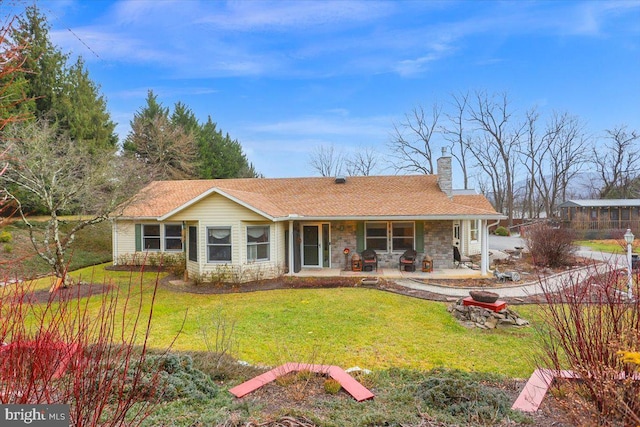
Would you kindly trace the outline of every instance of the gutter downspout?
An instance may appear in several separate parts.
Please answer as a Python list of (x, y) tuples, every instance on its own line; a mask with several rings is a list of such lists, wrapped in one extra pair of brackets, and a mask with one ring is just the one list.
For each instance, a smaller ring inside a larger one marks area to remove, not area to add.
[(482, 220), (483, 225), (482, 230), (481, 253), (481, 276), (488, 276), (489, 268), (489, 228), (496, 225), (500, 222), (499, 220), (489, 225), (487, 220)]

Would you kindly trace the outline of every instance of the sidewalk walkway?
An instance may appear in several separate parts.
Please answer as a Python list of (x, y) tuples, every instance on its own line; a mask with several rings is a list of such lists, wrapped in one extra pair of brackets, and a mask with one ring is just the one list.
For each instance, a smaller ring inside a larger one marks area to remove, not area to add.
[[(603, 262), (605, 263), (593, 266), (585, 267), (545, 277), (541, 281), (536, 278), (525, 283), (507, 285), (498, 287), (484, 288), (486, 290), (498, 293), (501, 298), (521, 298), (544, 293), (543, 286), (549, 292), (554, 292), (560, 290), (567, 282), (570, 279), (574, 281), (581, 281), (593, 275), (597, 272), (604, 272), (612, 268), (617, 269), (626, 268), (626, 261), (624, 256), (613, 255), (589, 251), (579, 251), (577, 255)], [(440, 285), (427, 284), (421, 281), (413, 279), (400, 279), (395, 281), (396, 284), (415, 290), (425, 291), (441, 295), (452, 297), (465, 297), (469, 296), (469, 291), (483, 289), (478, 287), (474, 288), (464, 287), (452, 287)]]

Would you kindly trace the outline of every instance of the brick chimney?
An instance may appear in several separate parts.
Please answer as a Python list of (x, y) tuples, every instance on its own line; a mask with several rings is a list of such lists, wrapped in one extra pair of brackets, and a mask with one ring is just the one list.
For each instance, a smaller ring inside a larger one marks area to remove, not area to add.
[(450, 199), (452, 196), (452, 160), (450, 155), (448, 155), (446, 147), (442, 147), (442, 156), (437, 159), (437, 181), (440, 188)]

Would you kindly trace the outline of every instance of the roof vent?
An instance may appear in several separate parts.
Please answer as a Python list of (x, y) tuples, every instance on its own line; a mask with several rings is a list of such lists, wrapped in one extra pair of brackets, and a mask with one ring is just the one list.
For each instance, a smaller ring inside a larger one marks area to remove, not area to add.
[(335, 183), (338, 184), (342, 184), (346, 183), (346, 177), (344, 176), (337, 176), (335, 179)]

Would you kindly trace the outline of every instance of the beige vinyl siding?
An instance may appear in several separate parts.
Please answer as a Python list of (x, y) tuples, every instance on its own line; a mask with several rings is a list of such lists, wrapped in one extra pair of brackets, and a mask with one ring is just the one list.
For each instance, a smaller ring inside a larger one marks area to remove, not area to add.
[(113, 256), (113, 264), (117, 266), (119, 257), (135, 253), (135, 223), (131, 221), (119, 220), (114, 220), (112, 230)]
[[(284, 263), (284, 233), (281, 225), (273, 222), (259, 214), (219, 194), (212, 194), (211, 196), (191, 206), (167, 219), (168, 222), (188, 221), (188, 225), (193, 225), (192, 220), (197, 217), (198, 237), (198, 264), (187, 262), (188, 271), (190, 275), (196, 274), (200, 275), (215, 274), (231, 266), (241, 266), (242, 271), (235, 271), (234, 274), (241, 274), (245, 280), (262, 276), (271, 276), (276, 274)], [(207, 227), (231, 227), (232, 250), (230, 263), (220, 262), (208, 262), (207, 245)], [(246, 240), (247, 227), (255, 225), (270, 225), (270, 260), (247, 263), (247, 245)]]
[(286, 263), (285, 254), (285, 231), (288, 230), (288, 222), (279, 222), (275, 223), (272, 229), (274, 233), (272, 245), (273, 252), (272, 261), (283, 268)]
[(477, 234), (478, 238), (477, 240), (471, 240), (471, 234), (472, 222), (475, 222), (477, 220), (463, 220), (462, 223), (463, 229), (462, 234), (464, 239), (463, 248), (465, 248), (465, 255), (476, 255), (481, 253), (481, 249), (480, 236), (481, 236), (480, 221), (477, 221), (478, 225), (478, 230)]

